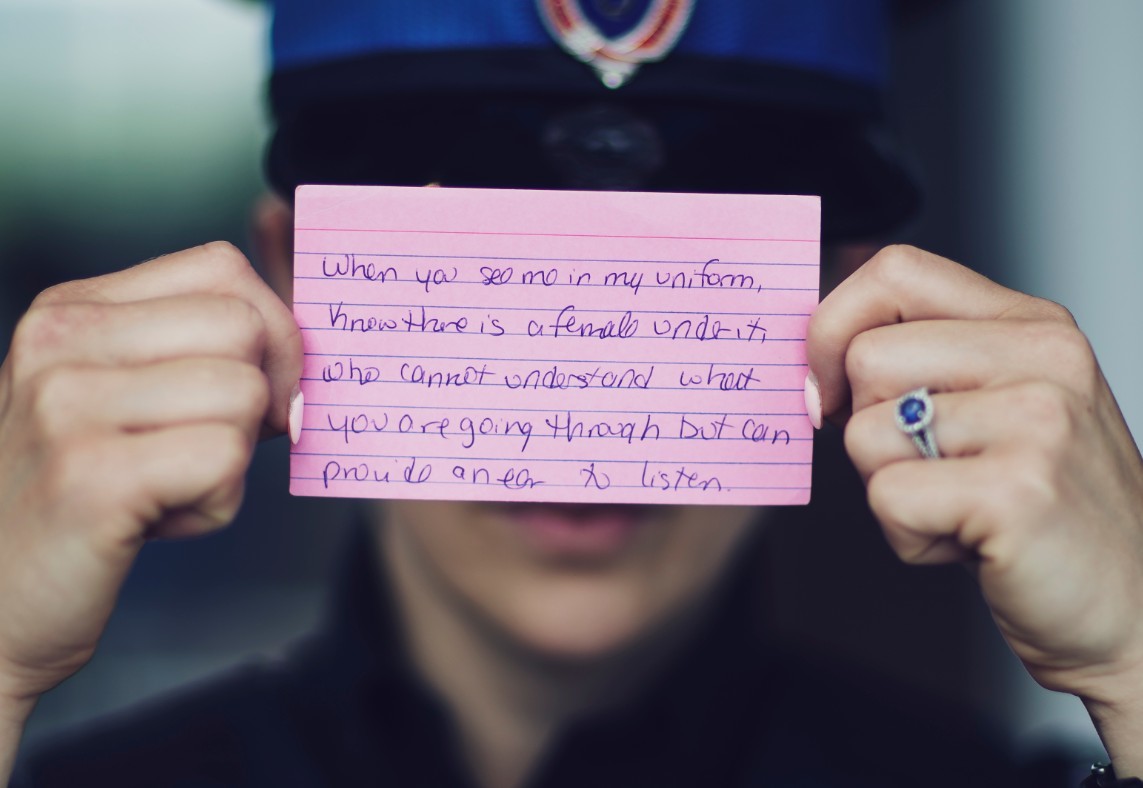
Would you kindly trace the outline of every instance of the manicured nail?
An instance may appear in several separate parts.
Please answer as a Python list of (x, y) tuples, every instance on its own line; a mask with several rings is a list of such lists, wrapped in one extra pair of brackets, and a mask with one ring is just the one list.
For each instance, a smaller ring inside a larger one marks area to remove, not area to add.
[(304, 404), (304, 396), (300, 389), (300, 384), (295, 384), (290, 397), (288, 409), (288, 429), (291, 443), (295, 445), (300, 441), (302, 435), (302, 431)]
[(809, 372), (805, 380), (804, 389), (805, 402), (807, 413), (812, 425), (816, 429), (821, 429), (823, 421), (822, 404), (820, 390), (816, 377), (812, 372)]

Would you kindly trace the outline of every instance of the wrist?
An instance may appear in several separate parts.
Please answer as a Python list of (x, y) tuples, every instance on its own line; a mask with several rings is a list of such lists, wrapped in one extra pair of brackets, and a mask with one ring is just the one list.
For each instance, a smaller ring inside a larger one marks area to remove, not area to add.
[(1092, 767), (1091, 773), (1081, 784), (1081, 788), (1143, 788), (1143, 781), (1137, 778), (1119, 778), (1113, 766), (1107, 763), (1095, 763)]
[(6, 785), (14, 767), (25, 725), (35, 705), (37, 698), (15, 698), (0, 695), (0, 785)]
[(1137, 682), (1122, 682), (1118, 684), (1118, 692), (1080, 697), (1115, 767), (1115, 772), (1120, 780), (1135, 777), (1143, 778), (1143, 678)]

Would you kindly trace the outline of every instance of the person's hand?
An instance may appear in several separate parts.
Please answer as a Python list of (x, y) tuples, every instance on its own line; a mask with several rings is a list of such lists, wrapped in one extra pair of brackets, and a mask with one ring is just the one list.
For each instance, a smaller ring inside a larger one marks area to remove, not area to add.
[[(948, 260), (905, 246), (882, 250), (824, 300), (809, 326), (808, 355), (826, 417), (846, 423), (846, 448), (867, 483), (869, 501), (891, 546), (903, 560), (915, 563), (968, 562), (974, 570), (1001, 632), (1037, 681), (1046, 687), (1077, 694), (1088, 704), (1110, 750), (1142, 721), (1143, 705), (1143, 462), (1089, 345), (1067, 310), (1054, 303), (1009, 290)], [(934, 431), (943, 458), (927, 461), (895, 422), (897, 397), (923, 385), (933, 391)], [(1143, 738), (1112, 755), (1142, 767)]]
[(0, 370), (0, 709), (28, 707), (42, 693), (78, 669), (92, 654), (131, 562), (146, 539), (199, 535), (228, 524), (238, 509), (253, 445), (261, 433), (281, 433), (286, 427), (289, 398), (301, 372), (301, 337), (289, 311), (232, 246), (213, 244), (160, 258), (112, 275), (56, 286), (41, 294), (18, 324), (9, 353)]

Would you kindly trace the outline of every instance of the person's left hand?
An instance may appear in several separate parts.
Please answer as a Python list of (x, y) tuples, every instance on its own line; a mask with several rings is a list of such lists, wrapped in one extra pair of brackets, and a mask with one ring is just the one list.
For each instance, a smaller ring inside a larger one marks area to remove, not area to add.
[[(1035, 679), (1045, 687), (1077, 694), (1087, 703), (1123, 776), (1143, 765), (1143, 667), (1143, 462), (1087, 341), (1066, 309), (1057, 304), (1009, 290), (948, 260), (905, 246), (883, 249), (825, 299), (811, 321), (807, 349), (826, 418), (846, 423), (845, 447), (867, 483), (870, 504), (896, 554), (911, 563), (967, 562), (973, 567), (1001, 632)], [(924, 460), (910, 438), (895, 426), (897, 397), (922, 385), (933, 392), (934, 430), (943, 458)]]

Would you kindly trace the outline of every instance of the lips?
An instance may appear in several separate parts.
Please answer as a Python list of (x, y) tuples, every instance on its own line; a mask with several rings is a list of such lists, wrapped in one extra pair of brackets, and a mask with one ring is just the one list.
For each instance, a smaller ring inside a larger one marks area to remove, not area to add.
[(509, 504), (497, 508), (520, 534), (530, 547), (545, 556), (555, 558), (609, 558), (621, 553), (635, 539), (637, 534), (649, 521), (654, 507), (630, 505), (540, 504)]

